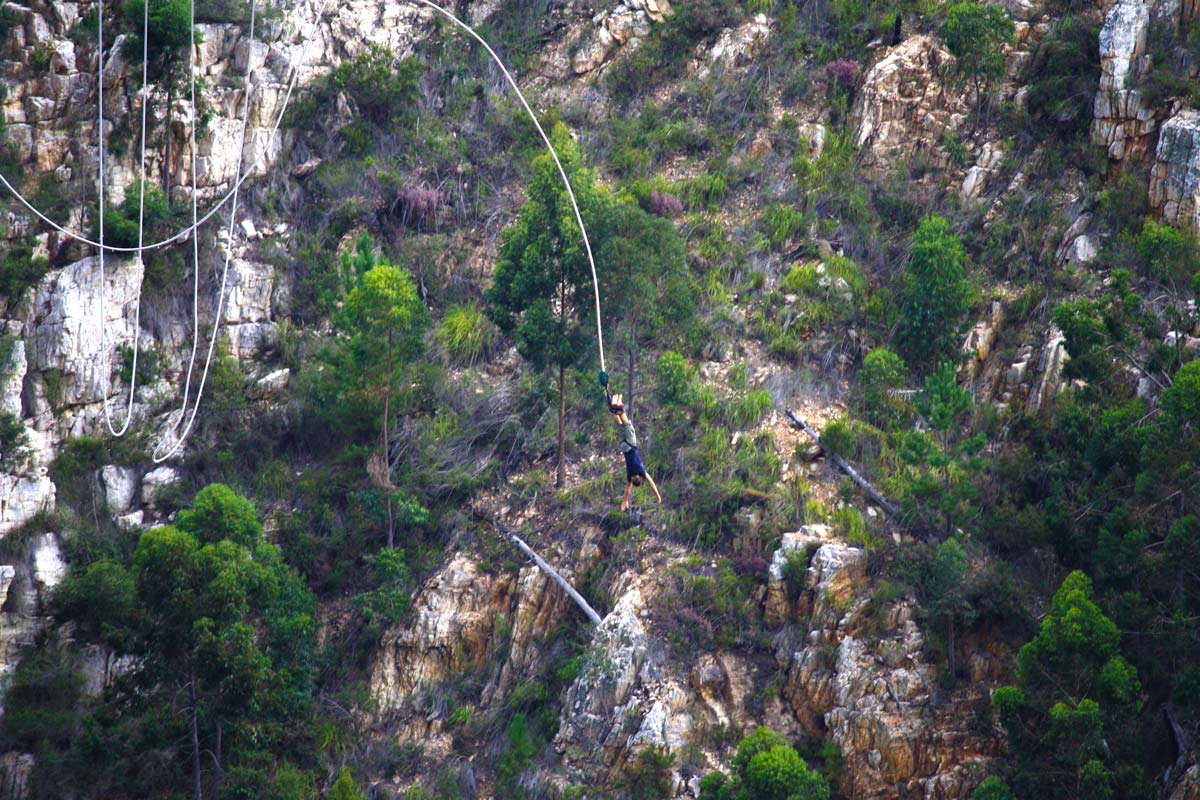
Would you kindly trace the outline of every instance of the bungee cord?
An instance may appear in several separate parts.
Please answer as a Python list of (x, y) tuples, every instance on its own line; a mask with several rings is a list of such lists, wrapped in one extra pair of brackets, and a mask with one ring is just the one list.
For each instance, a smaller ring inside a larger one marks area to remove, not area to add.
[[(198, 229), (210, 219), (228, 202), (232, 202), (225, 260), (213, 329), (190, 417), (173, 445), (166, 452), (159, 452), (166, 435), (152, 456), (155, 463), (162, 463), (179, 451), (193, 427), (200, 405), (214, 353), (224, 307), (239, 192), (242, 185), (258, 167), (269, 151), (265, 147), (244, 171), (245, 145), (253, 85), (250, 80), (252, 59), (247, 64), (247, 81), (238, 163), (232, 188), (202, 217), (198, 217), (195, 127), (196, 120), (195, 75), (194, 1), (191, 5), (192, 38), (189, 59), (193, 121), (190, 132), (192, 180), (192, 224), (163, 240), (148, 244), (144, 243), (145, 133), (148, 94), (148, 0), (144, 0), (141, 172), (141, 194), (139, 206), (139, 234), (137, 247), (120, 247), (104, 244), (104, 206), (103, 27), (102, 8), (98, 9), (99, 177), (99, 241), (94, 241), (55, 222), (34, 206), (0, 172), (0, 182), (33, 214), (57, 231), (79, 242), (98, 248), (101, 277), (101, 309), (104, 305), (105, 279), (104, 252), (136, 253), (144, 271), (143, 252), (175, 243), (190, 234), (193, 241), (194, 286), (193, 291), (193, 346), (186, 377), (180, 415), (172, 429), (176, 431), (186, 414), (198, 345)], [(529, 117), (552, 158), (565, 188), (579, 228), (592, 277), (601, 385), (607, 386), (600, 298), (595, 261), (579, 205), (566, 172), (549, 138), (513, 76), (493, 49), (472, 27), (432, 0), (412, 0), (442, 15), (480, 44), (499, 68)], [(294, 65), (280, 109), (271, 127), (271, 139), (276, 136), (329, 0), (323, 0)], [(133, 413), (140, 330), (140, 308), (141, 290), (139, 284), (131, 381), (127, 416), (120, 431), (115, 430), (110, 418), (107, 389), (104, 394), (104, 412), (109, 431), (118, 438), (128, 430)], [(252, 1), (249, 39), (253, 39), (257, 0)], [(106, 355), (106, 370), (110, 368), (111, 360), (103, 331), (102, 342)]]
[[(189, 127), (190, 162), (192, 181), (191, 211), (193, 229), (197, 225), (198, 213), (198, 178), (196, 154), (197, 148), (195, 135), (198, 118), (195, 91), (195, 2), (189, 4), (190, 12), (190, 40), (189, 57), (190, 101), (192, 112), (192, 123)], [(176, 431), (186, 414), (199, 342), (199, 236), (197, 232), (191, 239), (193, 250), (193, 295), (192, 314), (193, 326), (192, 347), (185, 375), (185, 385), (178, 418), (170, 430)], [(155, 464), (161, 463), (179, 450), (185, 436), (176, 436), (176, 444), (160, 459), (159, 449), (168, 436), (165, 432), (151, 456)], [(239, 151), (239, 170), (243, 151)], [(254, 12), (252, 7), (252, 28)]]
[[(104, 249), (101, 245), (99, 252), (101, 336), (104, 387), (102, 393), (104, 418), (109, 433), (115, 438), (121, 438), (128, 430), (132, 421), (137, 381), (137, 369), (140, 344), (140, 315), (142, 284), (140, 278), (135, 298), (134, 335), (128, 404), (125, 419), (119, 430), (113, 426), (107, 381), (111, 380), (111, 353), (107, 345), (107, 327), (104, 317), (106, 306), (106, 278)], [(141, 92), (141, 134), (139, 172), (138, 264), (140, 274), (144, 277), (144, 262), (141, 249), (144, 239), (144, 221), (146, 173), (145, 168), (147, 113), (149, 103), (148, 78), (149, 0), (143, 0), (143, 80)], [(98, 97), (99, 141), (98, 154), (99, 170), (100, 238), (103, 239), (104, 183), (103, 70), (103, 0), (97, 0), (98, 36)]]
[(606, 373), (601, 316), (601, 306), (595, 264), (588, 236), (576, 198), (567, 175), (552, 144), (515, 80), (499, 57), (488, 43), (472, 28), (453, 14), (430, 0), (413, 0), (435, 10), (463, 30), (481, 45), (500, 69), (530, 118), (554, 161), (570, 200), (582, 237), (593, 280), (598, 344), (602, 384), (606, 384)]
[[(249, 120), (249, 111), (253, 89), (252, 76), (253, 58), (247, 57), (246, 85), (243, 112), (243, 121), (239, 144), (239, 158), (235, 174), (235, 186), (233, 194), (226, 243), (226, 250), (217, 307), (213, 322), (213, 332), (210, 338), (204, 366), (197, 389), (196, 398), (189, 418), (182, 432), (177, 436), (174, 444), (164, 453), (157, 452), (166, 438), (165, 434), (152, 455), (153, 462), (159, 464), (169, 459), (182, 448), (195, 423), (215, 350), (225, 303), (229, 268), (233, 252), (233, 242), (236, 220), (240, 181), (242, 167), (245, 157), (245, 146)], [(255, 28), (257, 0), (252, 0), (248, 40), (253, 41)], [(180, 417), (176, 424), (176, 428), (186, 414), (186, 394)], [(199, 336), (193, 340), (193, 360), (189, 365), (189, 377), (194, 366), (195, 344)]]

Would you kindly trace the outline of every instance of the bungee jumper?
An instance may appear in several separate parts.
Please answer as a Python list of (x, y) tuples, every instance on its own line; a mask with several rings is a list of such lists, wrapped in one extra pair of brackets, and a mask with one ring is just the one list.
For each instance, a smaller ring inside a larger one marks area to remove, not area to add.
[(625, 411), (621, 394), (609, 396), (609, 409), (618, 428), (619, 444), (625, 459), (627, 481), (620, 510), (626, 512), (629, 508), (633, 488), (640, 485), (644, 479), (657, 497), (657, 502), (661, 505), (662, 497), (653, 479), (649, 476), (639, 451), (636, 431)]

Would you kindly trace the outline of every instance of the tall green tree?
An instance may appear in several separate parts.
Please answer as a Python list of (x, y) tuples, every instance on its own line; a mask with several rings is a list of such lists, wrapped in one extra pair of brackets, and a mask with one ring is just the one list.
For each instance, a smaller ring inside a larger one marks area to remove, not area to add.
[(910, 363), (926, 367), (955, 356), (961, 343), (964, 316), (969, 307), (970, 285), (966, 277), (967, 255), (960, 239), (945, 218), (933, 214), (923, 220), (914, 234), (901, 288), (902, 316), (899, 332), (899, 342)]
[[(955, 72), (972, 85), (976, 101), (976, 115), (984, 108), (985, 89), (990, 98), (990, 86), (1004, 75), (1006, 60), (1003, 48), (1012, 42), (1015, 28), (1013, 21), (1003, 6), (998, 4), (984, 4), (971, 0), (963, 0), (949, 7), (942, 31), (943, 40), (956, 58)], [(985, 119), (984, 130), (989, 126)]]
[[(594, 322), (592, 277), (582, 239), (568, 195), (552, 158), (547, 154), (535, 158), (528, 199), (515, 222), (504, 231), (493, 283), (487, 294), (493, 321), (507, 334), (513, 337), (522, 356), (539, 370), (556, 369), (559, 404), (556, 486), (562, 486), (565, 479), (565, 459), (566, 370), (583, 362), (591, 351)], [(610, 195), (596, 184), (593, 173), (585, 167), (565, 125), (555, 124), (550, 136), (579, 203), (581, 214), (590, 229), (597, 229), (613, 204)]]
[(143, 21), (148, 23), (146, 47), (148, 78), (165, 89), (167, 95), (165, 133), (166, 151), (163, 173), (164, 193), (169, 201), (171, 192), (170, 176), (171, 170), (172, 111), (176, 92), (181, 89), (183, 81), (188, 78), (186, 53), (191, 41), (191, 9), (188, 0), (124, 0), (121, 9), (122, 15), (132, 31), (125, 51), (140, 62), (142, 54)]
[(1066, 800), (1131, 796), (1137, 777), (1114, 769), (1120, 759), (1119, 749), (1137, 710), (1140, 685), (1135, 669), (1120, 655), (1120, 631), (1092, 599), (1092, 584), (1086, 575), (1077, 571), (1069, 574), (1056, 594), (1035, 638), (1020, 649), (1017, 662), (1017, 685), (997, 689), (993, 701), (1019, 762), (1016, 786), (1021, 797), (1054, 797)]
[(631, 415), (634, 405), (636, 377), (641, 352), (647, 341), (660, 337), (668, 330), (680, 330), (695, 313), (686, 273), (686, 250), (671, 221), (648, 214), (632, 199), (615, 203), (604, 221), (596, 256), (604, 271), (601, 276), (606, 315), (611, 335), (618, 337), (625, 349), (627, 373), (624, 402)]
[(347, 297), (333, 321), (340, 337), (334, 346), (325, 352), (325, 359), (332, 370), (328, 378), (333, 384), (324, 388), (334, 393), (342, 406), (342, 424), (352, 430), (358, 419), (375, 418), (377, 449), (369, 464), (369, 470), (384, 492), (387, 518), (387, 546), (394, 547), (398, 505), (406, 507), (406, 498), (398, 495), (390, 481), (390, 452), (396, 404), (412, 381), (412, 364), (423, 351), (423, 335), (427, 325), (427, 313), (414, 282), (405, 270), (378, 260), (370, 236), (362, 236), (344, 260), (343, 267)]
[(926, 377), (924, 389), (918, 397), (916, 406), (928, 425), (929, 432), (919, 430), (907, 433), (902, 440), (900, 455), (914, 469), (904, 487), (904, 493), (919, 505), (932, 503), (943, 518), (943, 536), (949, 537), (954, 527), (972, 507), (975, 492), (969, 476), (981, 468), (978, 455), (986, 443), (985, 434), (963, 437), (964, 420), (972, 407), (971, 393), (957, 385), (955, 365), (944, 361), (933, 374)]
[(184, 686), (194, 799), (202, 799), (204, 782), (203, 756), (206, 749), (212, 753), (211, 795), (219, 796), (228, 758), (241, 759), (261, 746), (272, 719), (279, 721), (306, 707), (310, 700), (315, 601), (297, 576), (285, 566), (278, 548), (261, 540), (261, 527), (246, 500), (219, 484), (202, 489), (188, 515), (180, 514), (180, 528), (167, 526), (149, 531), (140, 537), (133, 559), (132, 572), (142, 616), (143, 667), (165, 685)]
[(960, 542), (954, 538), (949, 538), (936, 548), (934, 558), (924, 579), (924, 587), (929, 596), (928, 613), (934, 624), (944, 625), (946, 630), (948, 668), (951, 676), (956, 675), (956, 624), (960, 621), (968, 621), (973, 611), (967, 597), (967, 584), (968, 564), (966, 552)]

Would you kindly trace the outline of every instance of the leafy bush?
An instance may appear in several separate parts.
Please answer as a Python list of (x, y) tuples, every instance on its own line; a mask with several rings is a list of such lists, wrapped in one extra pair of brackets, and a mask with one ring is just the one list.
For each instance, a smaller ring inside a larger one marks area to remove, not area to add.
[(17, 471), (25, 462), (29, 454), (28, 445), (28, 437), (26, 429), (22, 422), (14, 415), (6, 411), (0, 411), (0, 469), (11, 473)]
[(1195, 237), (1169, 225), (1161, 225), (1151, 220), (1146, 220), (1137, 241), (1137, 251), (1142, 267), (1152, 276), (1176, 287), (1188, 287), (1200, 266), (1200, 254)]
[(383, 549), (374, 558), (375, 590), (354, 597), (354, 606), (366, 619), (369, 625), (378, 631), (401, 620), (411, 606), (410, 586), (411, 574), (403, 551), (392, 549)]
[(830, 787), (825, 778), (809, 766), (783, 736), (761, 725), (741, 741), (731, 762), (733, 774), (727, 777), (719, 773), (707, 774), (701, 784), (700, 800), (830, 800)]
[(0, 258), (0, 295), (10, 303), (18, 301), (27, 289), (39, 282), (49, 269), (49, 263), (45, 258), (33, 258), (31, 249), (27, 247), (19, 247)]
[(670, 796), (672, 788), (671, 770), (676, 758), (665, 748), (657, 745), (650, 745), (637, 754), (636, 760), (628, 764), (618, 783), (631, 800), (656, 800)]
[(967, 256), (961, 241), (946, 219), (935, 215), (923, 220), (914, 234), (901, 290), (902, 310), (899, 340), (910, 360), (925, 367), (957, 354), (964, 316), (969, 307), (970, 291), (966, 276)]
[(417, 57), (409, 57), (397, 63), (395, 56), (385, 48), (372, 44), (365, 52), (335, 68), (331, 76), (332, 87), (339, 91), (345, 91), (358, 107), (359, 111), (374, 123), (381, 125), (405, 124), (413, 118), (423, 66)]
[(495, 326), (477, 304), (470, 303), (456, 306), (448, 310), (434, 333), (435, 340), (451, 364), (470, 366), (489, 357), (495, 342), (496, 334)]
[(893, 429), (901, 426), (911, 415), (911, 405), (901, 397), (896, 396), (895, 392), (903, 386), (907, 377), (907, 368), (903, 360), (891, 350), (885, 347), (876, 347), (865, 356), (858, 377), (861, 396), (860, 406), (862, 415), (867, 421), (884, 429)]

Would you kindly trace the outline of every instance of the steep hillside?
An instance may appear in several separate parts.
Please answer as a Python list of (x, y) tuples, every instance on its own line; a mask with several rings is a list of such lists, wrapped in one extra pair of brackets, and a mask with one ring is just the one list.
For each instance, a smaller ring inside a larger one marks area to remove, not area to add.
[[(106, 259), (5, 195), (0, 254), (0, 798), (695, 798), (699, 800), (1200, 798), (1200, 428), (1200, 10), (1190, 1), (863, 3), (856, 0), (627, 0), (617, 3), (460, 0), (452, 5), (511, 69), (555, 147), (589, 233), (597, 286), (556, 164), (488, 51), (422, 2), (251, 4), (236, 0), (124, 0), (103, 5), (103, 51), (94, 1), (0, 6), (0, 172), (59, 226), (96, 239), (102, 157)], [(613, 392), (622, 392), (663, 503), (641, 485), (624, 511), (621, 449), (599, 372), (598, 321)], [(576, 587), (602, 618), (598, 627), (498, 531), (514, 530)], [(201, 215), (228, 199), (195, 234), (132, 256), (192, 224), (193, 197)], [(147, 91), (142, 90), (143, 1), (148, 2)]]

